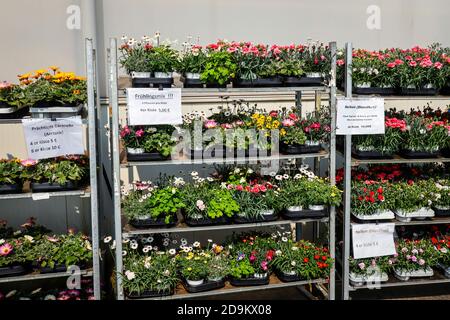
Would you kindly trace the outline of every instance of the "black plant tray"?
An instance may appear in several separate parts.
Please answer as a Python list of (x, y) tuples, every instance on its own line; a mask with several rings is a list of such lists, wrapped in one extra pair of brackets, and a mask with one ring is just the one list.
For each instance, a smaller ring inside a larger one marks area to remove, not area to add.
[(24, 266), (20, 265), (13, 265), (15, 266), (1, 267), (0, 268), (0, 277), (9, 277), (22, 275), (26, 273), (27, 273), (27, 269)]
[(445, 148), (447, 149), (442, 149), (441, 152), (440, 152), (443, 157), (450, 158), (450, 148)]
[(208, 88), (226, 88), (227, 86), (227, 84), (219, 85), (221, 84), (213, 83), (207, 83), (206, 86)]
[(283, 80), (283, 84), (285, 87), (289, 87), (304, 86), (305, 84), (302, 79), (301, 77), (284, 77)]
[(283, 282), (293, 282), (306, 280), (299, 276), (295, 274), (296, 275), (287, 275), (282, 272), (277, 270), (276, 273), (277, 278)]
[(133, 154), (127, 153), (127, 161), (157, 161), (170, 160), (170, 156), (166, 156), (166, 157), (162, 155), (158, 152), (150, 152), (152, 153)]
[(183, 84), (184, 88), (202, 88), (204, 87), (204, 83), (199, 79), (194, 79), (184, 78), (183, 80)]
[(158, 88), (161, 86), (164, 88), (170, 88), (174, 82), (173, 78), (156, 78), (150, 77), (152, 78), (133, 78), (132, 81), (132, 87), (135, 88), (142, 88), (149, 87)]
[(352, 156), (355, 158), (363, 160), (378, 159), (392, 159), (393, 157), (392, 155), (384, 154), (380, 152), (376, 151), (360, 151), (354, 148), (352, 148)]
[(440, 94), (445, 95), (450, 95), (450, 86), (445, 86), (447, 87), (444, 87), (440, 90)]
[[(21, 107), (23, 108), (19, 108), (11, 112), (0, 112), (0, 119), (20, 119), (24, 117), (25, 116), (29, 115), (29, 107)], [(0, 103), (0, 108), (1, 110), (2, 106)]]
[(67, 266), (64, 264), (60, 265), (55, 265), (53, 268), (49, 267), (38, 267), (39, 272), (43, 274), (49, 273), (66, 272), (67, 270)]
[(327, 209), (318, 211), (314, 210), (310, 210), (306, 209), (301, 211), (289, 212), (286, 209), (282, 211), (282, 214), (283, 218), (288, 219), (301, 219), (303, 218), (308, 219), (315, 218), (319, 219), (322, 218), (327, 217), (328, 213)]
[(196, 220), (194, 219), (190, 219), (186, 217), (184, 218), (185, 222), (187, 225), (192, 227), (201, 226), (221, 225), (229, 224), (230, 220), (226, 217), (222, 216), (222, 217), (214, 219), (209, 218), (205, 218)]
[(320, 152), (322, 149), (321, 145), (317, 146), (297, 145), (287, 145), (283, 143), (280, 146), (280, 148), (281, 152), (285, 154), (299, 154), (316, 153)]
[(439, 152), (426, 152), (406, 150), (401, 150), (399, 154), (401, 156), (404, 158), (411, 159), (417, 159), (432, 158), (436, 158), (439, 154)]
[(275, 213), (271, 215), (266, 215), (250, 218), (248, 218), (236, 216), (233, 217), (233, 221), (238, 224), (253, 223), (263, 222), (267, 222), (274, 221), (278, 219), (278, 215), (279, 214)]
[(171, 222), (167, 224), (166, 225), (164, 217), (156, 220), (152, 219), (140, 220), (132, 220), (134, 219), (129, 220), (129, 224), (134, 227), (137, 228), (164, 228), (164, 227), (168, 228), (173, 227), (177, 224), (178, 220), (177, 216), (175, 215), (174, 214), (172, 222)]
[(397, 92), (396, 88), (383, 88), (377, 87), (363, 88), (353, 87), (352, 91), (354, 94), (361, 95), (393, 95)]
[(427, 89), (423, 88), (417, 89), (404, 88), (400, 88), (399, 90), (399, 94), (401, 95), (408, 96), (432, 96), (437, 95), (438, 92), (437, 89), (431, 88), (433, 89)]
[(230, 284), (234, 286), (251, 286), (268, 285), (270, 281), (270, 279), (268, 275), (266, 278), (253, 278), (239, 279), (232, 277), (229, 280)]
[(169, 296), (174, 294), (174, 289), (171, 289), (171, 290), (159, 292), (157, 291), (153, 291), (147, 290), (141, 293), (140, 295), (136, 294), (132, 294), (126, 293), (127, 298), (132, 299), (136, 299), (151, 298), (158, 297)]
[(450, 216), (450, 208), (449, 210), (445, 210), (437, 209), (436, 207), (432, 207), (432, 211), (433, 210), (436, 217), (446, 217)]
[(20, 184), (9, 184), (11, 185), (5, 184), (0, 184), (0, 194), (12, 194), (21, 193), (22, 191), (22, 185)]
[(78, 183), (70, 181), (63, 185), (58, 184), (44, 183), (40, 183), (32, 182), (30, 185), (32, 192), (53, 192), (64, 191), (77, 190), (78, 188)]
[(183, 285), (188, 292), (191, 293), (195, 293), (208, 291), (222, 288), (225, 286), (225, 282), (223, 279), (219, 281), (205, 281), (202, 285), (196, 286), (190, 286), (185, 279), (182, 281)]
[[(295, 80), (296, 85), (301, 86), (319, 86), (323, 85), (324, 79), (323, 77), (302, 77), (300, 78)], [(285, 84), (286, 82), (288, 80), (285, 80)]]
[(275, 77), (271, 78), (263, 78), (251, 80), (235, 79), (233, 82), (233, 87), (239, 88), (256, 87), (279, 87), (283, 85), (282, 80), (280, 77)]

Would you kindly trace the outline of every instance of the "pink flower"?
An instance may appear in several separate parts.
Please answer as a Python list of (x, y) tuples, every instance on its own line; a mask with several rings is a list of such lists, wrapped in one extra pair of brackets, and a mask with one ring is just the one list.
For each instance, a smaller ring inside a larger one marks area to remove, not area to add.
[(261, 264), (261, 268), (265, 271), (269, 270), (268, 269), (267, 265), (267, 261), (262, 261)]
[(123, 138), (131, 133), (131, 131), (128, 126), (124, 126), (121, 131), (120, 134), (121, 137)]
[(393, 68), (397, 65), (396, 64), (395, 62), (390, 62), (392, 63), (388, 63), (387, 66), (389, 68)]
[(244, 189), (242, 185), (237, 185), (236, 188), (236, 190), (240, 191), (244, 191), (242, 190)]
[(282, 121), (282, 125), (286, 127), (290, 127), (295, 125), (295, 121), (291, 119), (285, 119)]
[(204, 128), (211, 129), (216, 128), (218, 124), (217, 123), (215, 120), (207, 120), (204, 125), (206, 127)]
[(362, 270), (366, 269), (365, 268), (365, 263), (362, 262), (358, 264), (358, 267)]
[(243, 124), (245, 123), (241, 120), (238, 120), (233, 123), (235, 127), (236, 126), (237, 127), (245, 125)]
[(443, 64), (439, 62), (435, 62), (434, 65), (434, 67), (440, 70), (443, 66)]
[(231, 124), (227, 123), (223, 124), (221, 124), (221, 127), (224, 129), (232, 129), (233, 127)]
[(12, 87), (12, 84), (8, 82), (4, 81), (0, 82), (0, 89), (3, 89)]
[(425, 264), (425, 260), (423, 259), (419, 259), (418, 264), (422, 266)]
[(413, 262), (417, 262), (417, 257), (416, 256), (412, 256), (411, 259)]
[(27, 167), (36, 165), (38, 162), (38, 161), (30, 159), (26, 159), (28, 160), (22, 160), (21, 163), (22, 166)]
[(206, 207), (203, 201), (201, 200), (197, 200), (196, 204), (197, 208), (201, 211), (204, 211)]
[(338, 59), (336, 63), (337, 63), (338, 66), (341, 66), (345, 64), (345, 61), (342, 59)]
[(144, 134), (144, 130), (142, 129), (138, 129), (140, 130), (136, 131), (135, 135), (137, 136), (135, 137), (139, 137), (138, 138), (143, 136)]
[(8, 243), (6, 243), (1, 246), (0, 247), (0, 256), (6, 256), (10, 254), (13, 250), (13, 247)]
[(414, 67), (418, 66), (417, 65), (417, 62), (413, 60), (409, 62), (409, 66)]
[(260, 188), (261, 193), (262, 192), (266, 192), (267, 190), (267, 188), (265, 186), (261, 185)]
[(272, 117), (277, 117), (278, 116), (278, 112), (274, 110), (273, 110), (268, 114)]

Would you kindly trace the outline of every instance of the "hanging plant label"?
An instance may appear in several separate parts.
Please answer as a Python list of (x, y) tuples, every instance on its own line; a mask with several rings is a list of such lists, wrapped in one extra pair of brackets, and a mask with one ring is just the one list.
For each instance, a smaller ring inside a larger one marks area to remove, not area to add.
[(337, 100), (337, 110), (336, 135), (357, 135), (362, 134), (366, 135), (385, 134), (384, 99), (380, 98), (366, 98), (362, 99), (354, 98), (341, 98)]

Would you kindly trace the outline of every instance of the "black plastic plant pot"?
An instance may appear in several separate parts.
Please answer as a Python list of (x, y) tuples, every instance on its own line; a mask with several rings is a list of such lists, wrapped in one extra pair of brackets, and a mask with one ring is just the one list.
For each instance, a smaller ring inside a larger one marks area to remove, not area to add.
[(450, 215), (450, 209), (445, 210), (436, 208), (437, 207), (432, 207), (432, 211), (433, 210), (436, 217), (449, 217)]
[(132, 87), (135, 88), (146, 88), (150, 87), (151, 82), (151, 78), (133, 78), (132, 81)]
[(11, 265), (13, 266), (0, 267), (0, 277), (9, 277), (22, 275), (26, 273), (27, 273), (27, 269), (24, 266), (20, 265)]
[(306, 280), (295, 274), (287, 274), (283, 272), (276, 270), (276, 275), (280, 281), (285, 282), (293, 282)]
[(297, 86), (320, 86), (324, 84), (324, 78), (322, 77), (302, 77), (298, 79)]
[(282, 79), (279, 77), (272, 77), (268, 78), (260, 78), (251, 80), (237, 79), (233, 80), (233, 87), (238, 88), (260, 87), (279, 87), (283, 85)]
[(22, 191), (22, 184), (0, 184), (0, 194), (14, 194), (21, 193)]
[(291, 87), (304, 86), (304, 84), (302, 81), (301, 77), (283, 77), (283, 86), (287, 87)]
[(206, 86), (208, 88), (226, 88), (227, 86), (227, 84), (210, 83), (209, 83), (207, 83)]
[(76, 107), (79, 105), (77, 104), (67, 104), (69, 103), (63, 104), (62, 103), (55, 101), (38, 101), (40, 102), (36, 102), (33, 106), (35, 108), (42, 108), (61, 107), (72, 107), (70, 108)]
[(196, 286), (190, 286), (185, 279), (182, 282), (187, 292), (192, 293), (196, 293), (214, 290), (222, 288), (225, 286), (225, 282), (223, 278), (222, 280), (217, 281), (213, 281), (205, 280), (203, 284)]
[(168, 156), (163, 156), (161, 153), (157, 152), (149, 152), (151, 153), (147, 153), (135, 154), (127, 153), (127, 160), (130, 161), (161, 161), (170, 160), (170, 155)]
[(29, 116), (29, 107), (13, 108), (3, 105), (0, 104), (0, 119), (21, 119), (25, 116)]
[(237, 215), (233, 217), (233, 221), (238, 224), (253, 223), (263, 222), (267, 222), (274, 221), (278, 219), (278, 214), (276, 213), (274, 213), (270, 215), (262, 215), (255, 217), (243, 217), (237, 216)]
[(450, 95), (450, 86), (445, 86), (447, 87), (444, 87), (440, 90), (440, 94), (445, 95)]
[(202, 88), (204, 87), (204, 83), (199, 79), (194, 79), (184, 78), (183, 83), (184, 88)]
[(439, 152), (435, 152), (417, 151), (413, 151), (404, 149), (404, 150), (399, 151), (401, 152), (398, 154), (404, 158), (411, 159), (417, 159), (432, 158), (436, 158), (439, 154)]
[(129, 221), (130, 225), (134, 227), (139, 229), (146, 228), (164, 228), (164, 227), (168, 228), (173, 227), (177, 224), (178, 220), (177, 216), (173, 215), (171, 222), (167, 223), (165, 222), (165, 218), (151, 219), (153, 218), (145, 219), (132, 219)]
[(391, 159), (394, 157), (393, 156), (389, 154), (385, 154), (377, 151), (361, 151), (354, 148), (352, 148), (352, 156), (355, 158), (363, 160), (378, 159)]
[(60, 264), (62, 265), (56, 265), (52, 268), (47, 266), (48, 267), (38, 267), (39, 272), (43, 274), (50, 273), (66, 272), (67, 270), (67, 266), (64, 264)]
[(282, 217), (289, 220), (294, 219), (318, 219), (323, 218), (328, 216), (328, 211), (327, 209), (323, 210), (308, 210), (308, 209), (296, 211), (290, 211), (286, 209), (282, 211)]
[(389, 88), (374, 87), (364, 88), (353, 87), (352, 91), (354, 94), (361, 95), (395, 95), (397, 92), (396, 88), (393, 87)]
[(78, 182), (68, 181), (67, 183), (63, 185), (55, 183), (42, 183), (32, 182), (30, 185), (32, 192), (53, 192), (64, 191), (77, 190), (78, 188)]
[(126, 293), (127, 298), (132, 299), (138, 299), (151, 298), (160, 297), (169, 296), (174, 294), (174, 289), (169, 289), (171, 290), (160, 291), (156, 291), (146, 290), (139, 294), (137, 293)]
[(432, 96), (437, 95), (437, 90), (434, 88), (401, 88), (399, 89), (399, 93), (400, 95), (409, 96)]
[(171, 88), (174, 81), (172, 77), (170, 78), (150, 78), (150, 83), (153, 88), (161, 88), (159, 87), (166, 88)]
[(282, 153), (287, 154), (299, 154), (316, 153), (320, 152), (322, 149), (320, 145), (316, 146), (302, 145), (288, 145), (284, 143), (280, 143), (280, 149)]
[(253, 278), (237, 278), (231, 277), (229, 280), (230, 284), (234, 286), (251, 286), (268, 285), (270, 281), (270, 280), (269, 276), (267, 276), (263, 278), (257, 278), (251, 277)]
[(192, 227), (201, 226), (221, 225), (229, 224), (230, 220), (226, 217), (223, 216), (215, 219), (207, 218), (197, 219), (193, 219), (185, 216), (184, 220), (187, 225)]

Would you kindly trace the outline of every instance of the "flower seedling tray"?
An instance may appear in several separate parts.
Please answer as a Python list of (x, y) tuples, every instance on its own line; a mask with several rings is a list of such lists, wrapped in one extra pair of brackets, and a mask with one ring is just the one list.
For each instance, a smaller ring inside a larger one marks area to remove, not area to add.
[(302, 77), (297, 81), (297, 85), (300, 86), (319, 86), (323, 85), (324, 79), (323, 77), (308, 77), (304, 76), (306, 77)]
[(156, 291), (146, 290), (144, 291), (140, 294), (135, 293), (129, 294), (131, 293), (126, 293), (127, 298), (132, 299), (136, 299), (153, 298), (158, 297), (169, 296), (174, 294), (174, 289), (170, 289), (172, 290), (162, 291)]
[(274, 214), (266, 215), (261, 215), (257, 217), (247, 218), (249, 217), (241, 217), (237, 215), (233, 217), (233, 221), (238, 224), (253, 223), (263, 222), (267, 222), (274, 221), (278, 219), (278, 214), (276, 213), (272, 213)]
[(394, 157), (393, 156), (388, 154), (384, 154), (380, 152), (376, 151), (361, 151), (354, 148), (352, 148), (352, 156), (355, 158), (363, 160), (378, 159), (391, 159)]
[(195, 293), (209, 291), (222, 288), (225, 286), (225, 282), (223, 279), (218, 281), (213, 281), (205, 280), (203, 284), (196, 286), (190, 286), (184, 279), (182, 282), (187, 292), (191, 293)]
[(296, 274), (288, 274), (280, 271), (276, 271), (276, 275), (280, 281), (285, 282), (292, 282), (301, 281), (306, 280)]
[(35, 106), (30, 108), (31, 118), (65, 118), (70, 117), (77, 116), (81, 114), (83, 110), (83, 105), (74, 106), (72, 105), (54, 106), (48, 105), (50, 106)]
[(150, 152), (152, 153), (147, 153), (135, 154), (127, 153), (127, 160), (130, 161), (159, 161), (170, 160), (170, 156), (164, 156), (159, 153), (159, 152)]
[(403, 158), (410, 159), (417, 159), (432, 158), (436, 158), (439, 154), (439, 152), (433, 152), (419, 151), (403, 150), (399, 153)]
[(353, 213), (351, 214), (359, 220), (366, 221), (386, 220), (391, 220), (395, 218), (395, 215), (393, 211), (389, 210), (384, 210), (382, 211), (376, 212), (372, 214), (361, 215)]
[(0, 194), (12, 194), (21, 193), (22, 191), (22, 185), (20, 184), (0, 184)]
[(12, 265), (14, 266), (0, 267), (0, 277), (6, 277), (17, 276), (25, 274), (27, 271), (25, 267), (21, 265)]
[(402, 211), (398, 210), (395, 210), (396, 219), (403, 222), (409, 222), (413, 219), (415, 219), (422, 220), (427, 218), (431, 218), (435, 216), (434, 212), (432, 209), (422, 208), (413, 212), (406, 213)]
[(319, 144), (318, 146), (298, 145), (287, 145), (282, 143), (280, 146), (281, 148), (281, 152), (285, 154), (299, 154), (316, 153), (321, 152), (322, 148)]
[(434, 206), (433, 205), (432, 210), (433, 210), (436, 217), (445, 217), (450, 216), (450, 208), (442, 209), (444, 208), (438, 208)]
[(229, 280), (230, 284), (234, 286), (251, 286), (268, 285), (270, 281), (269, 275), (264, 278), (251, 278), (239, 279), (232, 277)]
[(228, 218), (222, 216), (222, 217), (215, 219), (208, 218), (196, 219), (191, 219), (187, 217), (184, 218), (185, 222), (187, 225), (192, 227), (201, 226), (221, 225), (227, 224), (230, 222)]
[(279, 87), (283, 85), (282, 79), (279, 77), (275, 77), (271, 78), (263, 78), (251, 80), (235, 79), (233, 82), (233, 87), (239, 88), (258, 87)]
[(370, 275), (361, 275), (350, 272), (349, 277), (350, 283), (354, 286), (363, 286), (364, 284), (373, 285), (374, 287), (378, 284), (383, 282), (387, 282), (389, 278), (387, 273), (383, 272), (382, 273), (378, 272), (376, 272)]
[(288, 219), (300, 219), (305, 218), (303, 219), (318, 218), (316, 219), (327, 217), (328, 213), (327, 209), (323, 210), (313, 210), (305, 209), (296, 211), (292, 211), (285, 209), (282, 213), (283, 218)]
[(197, 79), (183, 78), (183, 84), (184, 88), (202, 88), (204, 87), (204, 83), (199, 79)]
[(361, 95), (392, 95), (396, 94), (397, 90), (394, 87), (390, 88), (373, 87), (365, 88), (353, 87), (352, 91), (354, 94)]
[(68, 181), (66, 184), (62, 185), (54, 183), (40, 183), (32, 182), (30, 185), (32, 192), (53, 192), (64, 191), (77, 190), (78, 188), (78, 182)]
[(64, 264), (60, 265), (55, 265), (53, 268), (49, 267), (38, 267), (39, 272), (43, 274), (50, 273), (66, 272), (67, 270), (67, 266)]
[(425, 268), (427, 269), (421, 269), (412, 271), (408, 271), (404, 270), (394, 269), (394, 274), (396, 278), (402, 281), (407, 281), (412, 277), (432, 277), (434, 274), (434, 270), (429, 267)]
[(305, 86), (310, 85), (302, 78), (306, 78), (304, 77), (284, 77), (283, 80), (283, 85), (286, 87), (290, 87)]
[(177, 224), (178, 220), (177, 216), (175, 214), (173, 220), (173, 221), (167, 224), (163, 218), (155, 220), (153, 219), (132, 219), (129, 221), (130, 225), (136, 228), (164, 228), (164, 227), (168, 228), (173, 227)]
[(400, 88), (398, 93), (400, 94), (398, 95), (411, 96), (432, 96), (437, 95), (437, 90), (434, 88), (419, 88), (421, 89), (413, 88)]

